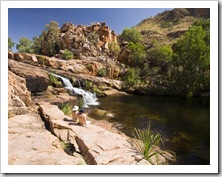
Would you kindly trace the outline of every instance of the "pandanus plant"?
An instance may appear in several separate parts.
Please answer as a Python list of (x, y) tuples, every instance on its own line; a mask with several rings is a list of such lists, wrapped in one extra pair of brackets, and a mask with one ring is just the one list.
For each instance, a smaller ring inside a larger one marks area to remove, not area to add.
[(143, 155), (145, 159), (151, 162), (150, 159), (153, 156), (158, 154), (159, 152), (155, 150), (155, 148), (161, 141), (162, 145), (163, 143), (161, 136), (158, 132), (154, 133), (151, 132), (150, 127), (151, 123), (149, 121), (148, 127), (146, 130), (142, 130), (135, 128), (132, 134), (135, 139), (132, 139), (132, 142), (135, 148)]

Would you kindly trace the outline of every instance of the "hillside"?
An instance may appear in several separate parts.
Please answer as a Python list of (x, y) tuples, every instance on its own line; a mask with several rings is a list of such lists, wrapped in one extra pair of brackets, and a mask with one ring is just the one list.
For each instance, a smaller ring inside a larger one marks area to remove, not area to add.
[(134, 27), (135, 28), (141, 32), (143, 36), (144, 44), (148, 46), (148, 47), (152, 47), (153, 42), (154, 44), (156, 39), (156, 43), (165, 44), (170, 44), (177, 38), (184, 34), (192, 25), (197, 19), (202, 18), (209, 18), (209, 9), (187, 9), (183, 8), (185, 9), (175, 9), (167, 11), (164, 12), (156, 15), (156, 16), (142, 20), (141, 22)]

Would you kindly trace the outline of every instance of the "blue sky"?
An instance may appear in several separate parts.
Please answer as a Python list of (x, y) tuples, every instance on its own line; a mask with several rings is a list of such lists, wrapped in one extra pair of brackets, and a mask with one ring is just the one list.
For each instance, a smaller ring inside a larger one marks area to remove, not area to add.
[(60, 27), (66, 22), (70, 22), (76, 25), (89, 25), (93, 22), (104, 22), (114, 30), (116, 34), (121, 34), (124, 28), (128, 28), (136, 25), (142, 20), (151, 16), (155, 16), (156, 14), (170, 9), (156, 8), (8, 8), (8, 34), (12, 41), (18, 44), (21, 37), (28, 37), (31, 41), (34, 36), (38, 36), (42, 33), (40, 32), (45, 29), (45, 25), (50, 23), (50, 21), (54, 21), (58, 22)]

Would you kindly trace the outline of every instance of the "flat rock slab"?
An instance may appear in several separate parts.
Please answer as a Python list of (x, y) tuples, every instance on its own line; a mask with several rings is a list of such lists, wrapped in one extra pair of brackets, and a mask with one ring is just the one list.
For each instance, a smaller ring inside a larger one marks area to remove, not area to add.
[(25, 115), (20, 115), (12, 117), (8, 121), (8, 143), (9, 141), (8, 148), (8, 164), (11, 165), (69, 165), (86, 164), (81, 156), (71, 156), (65, 153), (60, 144), (59, 139), (46, 130), (43, 122), (38, 114), (27, 114)]
[[(141, 158), (143, 157), (137, 153), (133, 148), (126, 137), (109, 131), (105, 129), (89, 123), (88, 127), (84, 127), (77, 125), (73, 123), (71, 118), (64, 115), (62, 111), (61, 112), (57, 106), (46, 103), (40, 103), (39, 105), (42, 115), (46, 117), (46, 121), (48, 121), (51, 127), (51, 131), (55, 133), (59, 138), (64, 137), (70, 141), (76, 142), (81, 153), (89, 164), (100, 165), (131, 165), (129, 164), (136, 165), (148, 165), (151, 163)], [(75, 140), (71, 140), (71, 138), (75, 138)], [(72, 136), (69, 135), (72, 134)]]

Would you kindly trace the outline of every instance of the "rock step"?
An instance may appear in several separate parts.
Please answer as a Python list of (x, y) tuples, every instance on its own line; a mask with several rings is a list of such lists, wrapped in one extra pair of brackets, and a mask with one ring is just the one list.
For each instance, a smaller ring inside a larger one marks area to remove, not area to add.
[(12, 117), (8, 119), (8, 164), (11, 165), (84, 165), (86, 164), (83, 158), (77, 153), (71, 156), (64, 152), (61, 146), (60, 142), (57, 137), (53, 136), (50, 132), (46, 130), (43, 122), (38, 114), (33, 113), (31, 114), (19, 115)]
[(138, 152), (134, 150), (131, 144), (129, 143), (127, 138), (119, 134), (116, 134), (105, 129), (89, 123), (88, 127), (83, 127), (75, 124), (72, 121), (71, 117), (65, 116), (61, 110), (57, 106), (46, 103), (38, 103), (39, 108), (42, 115), (45, 119), (50, 125), (50, 131), (54, 134), (60, 139), (67, 142), (72, 143), (75, 147), (76, 151), (79, 150), (82, 155), (87, 163), (93, 165), (131, 165), (129, 164), (136, 165), (150, 165), (150, 163), (142, 158), (142, 157)]

